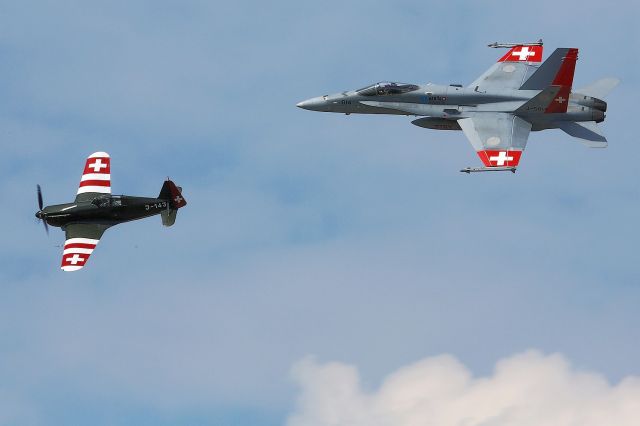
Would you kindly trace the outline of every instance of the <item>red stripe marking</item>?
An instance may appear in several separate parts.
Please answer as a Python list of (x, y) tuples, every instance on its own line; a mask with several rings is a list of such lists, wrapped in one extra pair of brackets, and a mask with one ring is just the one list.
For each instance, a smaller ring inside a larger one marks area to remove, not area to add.
[(97, 244), (83, 243), (71, 243), (69, 244), (65, 244), (64, 249), (77, 248), (91, 249), (95, 249), (96, 245)]
[(477, 153), (479, 156), (484, 165), (484, 166), (489, 167), (491, 166), (489, 159), (486, 153), (486, 151), (478, 151)]
[(554, 85), (566, 86), (571, 87), (572, 85), (577, 59), (578, 59), (578, 48), (571, 48), (568, 52), (564, 59), (562, 64), (552, 83)]
[(81, 181), (79, 186), (81, 187), (86, 186), (95, 186), (110, 187), (110, 180), (88, 180), (84, 181)]

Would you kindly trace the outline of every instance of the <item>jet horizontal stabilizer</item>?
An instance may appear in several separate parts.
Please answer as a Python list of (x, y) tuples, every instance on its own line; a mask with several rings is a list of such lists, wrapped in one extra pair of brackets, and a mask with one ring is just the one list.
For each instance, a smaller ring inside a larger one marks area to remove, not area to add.
[(516, 167), (512, 167), (504, 166), (506, 167), (501, 167), (497, 166), (499, 167), (480, 167), (476, 168), (468, 167), (464, 169), (461, 169), (460, 172), (467, 173), (467, 174), (479, 172), (498, 171), (510, 171), (513, 173), (517, 172), (516, 171)]
[(596, 122), (592, 121), (590, 122), (563, 122), (559, 124), (559, 128), (571, 136), (578, 139), (586, 146), (592, 148), (606, 148), (608, 145), (607, 139), (601, 134)]

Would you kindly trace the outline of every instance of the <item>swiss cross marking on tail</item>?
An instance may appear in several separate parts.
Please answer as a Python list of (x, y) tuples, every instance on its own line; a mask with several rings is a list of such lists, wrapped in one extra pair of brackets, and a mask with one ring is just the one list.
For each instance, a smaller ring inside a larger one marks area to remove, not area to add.
[(492, 162), (496, 162), (496, 165), (500, 166), (504, 166), (506, 162), (511, 161), (513, 160), (513, 156), (508, 156), (507, 152), (505, 151), (500, 151), (498, 155), (499, 156), (492, 156), (488, 159)]
[(181, 196), (177, 195), (174, 199), (174, 201), (177, 203), (175, 204), (179, 204), (183, 199)]
[(559, 103), (560, 104), (564, 103), (567, 100), (563, 97), (562, 96), (558, 97), (555, 101)]

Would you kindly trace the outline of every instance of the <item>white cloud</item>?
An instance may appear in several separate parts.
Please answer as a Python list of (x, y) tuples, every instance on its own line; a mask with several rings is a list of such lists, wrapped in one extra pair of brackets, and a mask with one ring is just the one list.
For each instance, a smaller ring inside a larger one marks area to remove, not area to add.
[(295, 412), (289, 417), (288, 426), (388, 426), (470, 426), (535, 425), (566, 426), (637, 425), (640, 417), (640, 377), (627, 377), (614, 386), (598, 373), (577, 371), (560, 355), (544, 355), (536, 351), (529, 351), (498, 361), (492, 375), (485, 377), (473, 377), (470, 371), (454, 357), (447, 355), (432, 357), (402, 368), (388, 376), (375, 392), (363, 389), (357, 369), (352, 366), (340, 363), (321, 364), (311, 357), (300, 361), (293, 369), (293, 377), (302, 389)]

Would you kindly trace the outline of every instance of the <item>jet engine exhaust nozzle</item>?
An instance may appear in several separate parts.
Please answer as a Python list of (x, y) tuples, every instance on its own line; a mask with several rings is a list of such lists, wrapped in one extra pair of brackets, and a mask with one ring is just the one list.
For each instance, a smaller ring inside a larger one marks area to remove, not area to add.
[(594, 98), (594, 103), (593, 107), (598, 110), (605, 112), (607, 111), (607, 102), (604, 101), (600, 99)]

